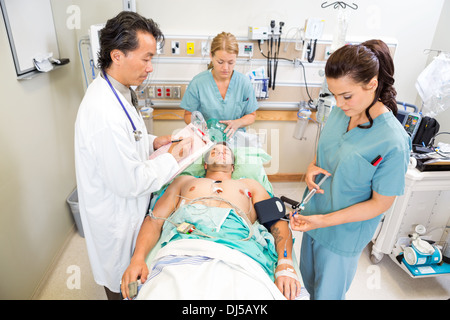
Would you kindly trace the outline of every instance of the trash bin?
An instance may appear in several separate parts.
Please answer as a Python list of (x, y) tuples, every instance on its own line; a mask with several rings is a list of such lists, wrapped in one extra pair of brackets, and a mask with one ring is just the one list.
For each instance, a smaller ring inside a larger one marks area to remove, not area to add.
[(84, 234), (81, 219), (79, 210), (78, 197), (77, 188), (75, 188), (75, 190), (71, 193), (67, 199), (67, 201), (69, 205), (76, 224), (78, 231), (79, 235), (84, 238)]

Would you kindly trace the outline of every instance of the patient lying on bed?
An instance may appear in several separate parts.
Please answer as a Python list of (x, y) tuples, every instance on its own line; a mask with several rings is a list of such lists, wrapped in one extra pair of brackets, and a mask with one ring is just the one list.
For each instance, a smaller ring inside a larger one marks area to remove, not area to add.
[[(130, 263), (122, 278), (121, 288), (124, 298), (129, 298), (128, 284), (135, 281), (140, 277), (143, 286), (140, 293), (151, 290), (156, 291), (154, 296), (150, 294), (149, 298), (212, 299), (224, 299), (228, 298), (245, 299), (294, 298), (299, 295), (301, 286), (292, 265), (292, 239), (287, 221), (280, 220), (270, 227), (271, 236), (265, 228), (257, 223), (257, 217), (253, 204), (271, 197), (257, 181), (250, 179), (232, 180), (231, 175), (234, 169), (234, 156), (229, 148), (222, 144), (216, 144), (205, 157), (206, 178), (198, 178), (191, 176), (180, 176), (175, 179), (156, 203), (152, 215), (146, 217), (142, 225), (136, 244), (136, 248)], [(159, 251), (160, 258), (149, 273), (146, 261), (148, 254), (158, 244), (162, 245)], [(182, 265), (171, 275), (161, 276), (161, 270), (169, 271), (164, 266), (169, 265)], [(156, 282), (152, 283), (155, 277), (164, 279), (159, 287)], [(233, 274), (233, 280), (227, 275), (228, 271)]]

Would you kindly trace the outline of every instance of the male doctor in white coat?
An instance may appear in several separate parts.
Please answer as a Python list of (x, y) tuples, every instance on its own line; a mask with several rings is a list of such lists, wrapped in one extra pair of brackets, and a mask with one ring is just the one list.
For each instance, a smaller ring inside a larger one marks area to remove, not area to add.
[(135, 106), (135, 95), (130, 86), (137, 86), (143, 83), (149, 73), (153, 71), (151, 60), (156, 53), (157, 41), (164, 39), (163, 35), (156, 23), (133, 12), (122, 12), (114, 18), (109, 20), (101, 32), (100, 43), (99, 65), (101, 72), (89, 87), (79, 109), (75, 127), (75, 158), (79, 208), (90, 261), (95, 281), (105, 288), (108, 299), (120, 299), (120, 278), (130, 262), (136, 239), (148, 207), (151, 192), (158, 191), (179, 168), (178, 161), (189, 153), (191, 140), (186, 139), (164, 154), (152, 160), (148, 160), (150, 153), (161, 146), (170, 142), (171, 136), (156, 137), (148, 134), (142, 117)]

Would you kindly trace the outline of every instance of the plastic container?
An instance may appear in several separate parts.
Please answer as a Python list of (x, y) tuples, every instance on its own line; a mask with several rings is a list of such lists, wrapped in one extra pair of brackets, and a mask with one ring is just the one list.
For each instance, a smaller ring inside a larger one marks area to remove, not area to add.
[(311, 111), (306, 109), (300, 109), (297, 114), (298, 119), (295, 128), (293, 136), (294, 138), (299, 140), (306, 139), (304, 136), (305, 131), (309, 122), (309, 119), (311, 115)]
[(142, 107), (140, 110), (141, 113), (145, 123), (147, 130), (148, 133), (151, 134), (153, 133), (153, 113), (154, 109), (152, 107), (148, 106), (147, 105), (149, 104), (146, 100), (146, 106)]
[(75, 190), (71, 193), (67, 199), (67, 202), (69, 205), (78, 230), (79, 235), (84, 238), (84, 233), (82, 225), (81, 218), (79, 210), (78, 197), (77, 188), (75, 188)]

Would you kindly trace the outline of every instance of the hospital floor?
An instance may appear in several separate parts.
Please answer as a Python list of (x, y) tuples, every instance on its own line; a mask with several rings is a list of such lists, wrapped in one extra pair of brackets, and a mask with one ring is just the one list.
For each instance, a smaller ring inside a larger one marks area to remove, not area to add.
[[(355, 278), (346, 296), (347, 300), (446, 300), (450, 298), (450, 275), (418, 279), (413, 279), (395, 264), (389, 257), (385, 256), (378, 265), (373, 265), (370, 260), (370, 250), (366, 247), (360, 258)], [(104, 288), (95, 283), (91, 271), (84, 238), (75, 231), (64, 249), (33, 298), (39, 300), (106, 300)], [(305, 188), (305, 183), (285, 182), (274, 182), (273, 186), (275, 195), (279, 197), (283, 195), (297, 201)], [(294, 246), (297, 256), (299, 256), (301, 237), (301, 232), (294, 232), (296, 240)]]

